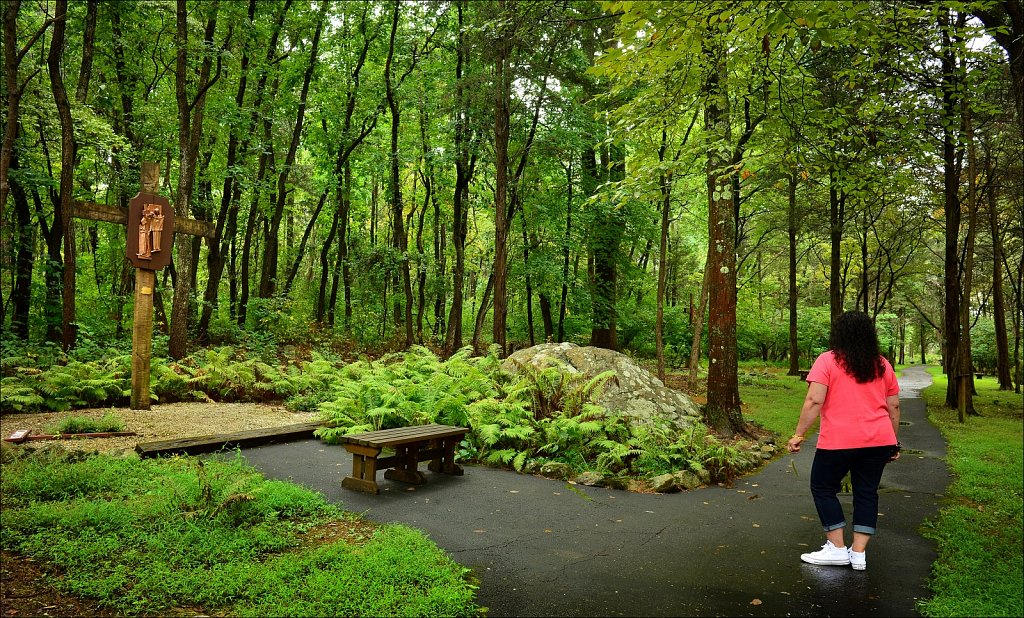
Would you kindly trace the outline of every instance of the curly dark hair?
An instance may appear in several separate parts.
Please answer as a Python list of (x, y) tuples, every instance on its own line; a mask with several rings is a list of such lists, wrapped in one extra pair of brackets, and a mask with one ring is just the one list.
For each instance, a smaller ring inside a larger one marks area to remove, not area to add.
[(839, 365), (859, 383), (867, 383), (884, 376), (885, 367), (880, 353), (876, 330), (871, 319), (866, 313), (859, 311), (846, 311), (831, 325), (830, 346)]

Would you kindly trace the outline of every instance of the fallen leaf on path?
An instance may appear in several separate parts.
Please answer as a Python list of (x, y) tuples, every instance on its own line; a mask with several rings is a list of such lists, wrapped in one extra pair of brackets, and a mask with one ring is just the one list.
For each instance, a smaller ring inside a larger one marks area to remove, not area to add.
[(485, 530), (483, 529), (474, 529), (473, 533), (485, 533)]
[(752, 605), (761, 605), (762, 603), (763, 602), (759, 599), (755, 598), (749, 603)]

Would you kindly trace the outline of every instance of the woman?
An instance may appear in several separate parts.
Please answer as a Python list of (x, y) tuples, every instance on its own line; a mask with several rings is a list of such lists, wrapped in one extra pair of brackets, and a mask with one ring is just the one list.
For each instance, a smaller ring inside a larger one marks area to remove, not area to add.
[[(820, 416), (820, 428), (810, 479), (812, 496), (827, 539), (821, 550), (800, 556), (804, 562), (821, 565), (849, 565), (858, 570), (866, 570), (866, 547), (876, 529), (878, 509), (878, 487), (885, 465), (899, 458), (899, 386), (891, 365), (880, 353), (874, 325), (867, 313), (850, 311), (842, 314), (832, 325), (829, 350), (816, 359), (807, 377), (809, 385), (795, 433), (786, 444), (789, 452), (798, 452), (809, 428)], [(853, 545), (848, 549), (844, 540), (845, 516), (837, 496), (842, 480), (848, 472), (851, 476), (853, 495)]]

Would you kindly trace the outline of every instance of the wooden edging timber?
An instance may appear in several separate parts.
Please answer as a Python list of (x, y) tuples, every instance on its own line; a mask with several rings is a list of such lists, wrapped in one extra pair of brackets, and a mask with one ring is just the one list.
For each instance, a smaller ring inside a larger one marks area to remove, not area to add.
[(181, 454), (194, 455), (232, 449), (238, 447), (250, 447), (310, 438), (316, 430), (327, 425), (321, 422), (311, 422), (272, 428), (249, 430), (225, 434), (216, 434), (169, 440), (154, 441), (137, 444), (135, 451), (143, 458)]

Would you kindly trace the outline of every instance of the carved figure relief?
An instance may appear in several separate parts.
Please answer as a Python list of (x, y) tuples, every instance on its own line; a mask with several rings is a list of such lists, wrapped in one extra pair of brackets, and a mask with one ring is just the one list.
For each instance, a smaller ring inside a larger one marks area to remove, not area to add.
[(139, 237), (138, 251), (137, 255), (141, 259), (152, 260), (152, 253), (161, 252), (162, 240), (162, 235), (164, 227), (164, 219), (161, 204), (146, 203), (143, 207), (138, 231)]

